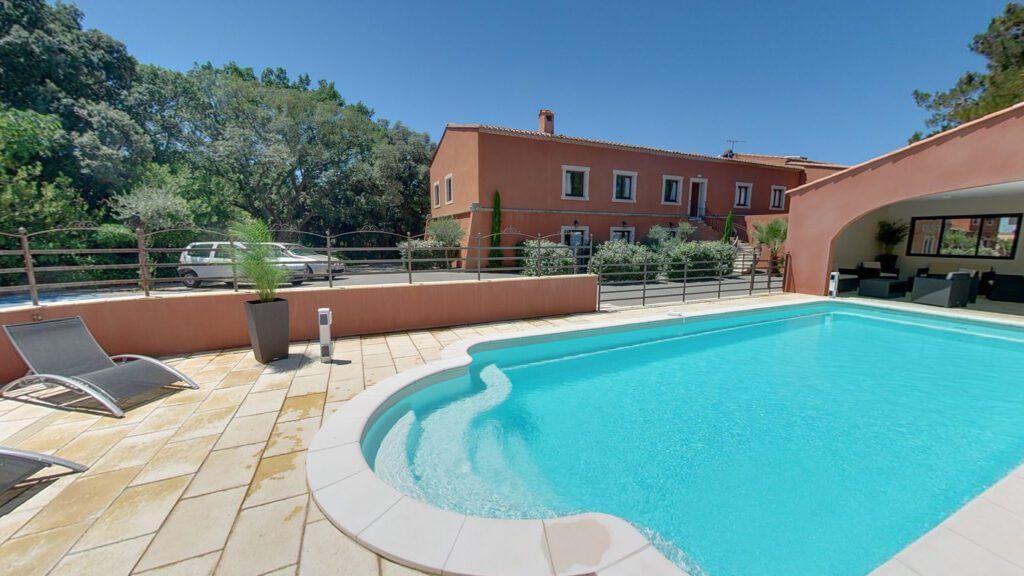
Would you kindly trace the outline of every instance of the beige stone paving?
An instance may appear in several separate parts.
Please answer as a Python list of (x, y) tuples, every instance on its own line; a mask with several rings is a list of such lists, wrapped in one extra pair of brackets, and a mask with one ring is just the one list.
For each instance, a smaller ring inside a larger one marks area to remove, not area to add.
[[(170, 360), (179, 369), (196, 377), (201, 389), (178, 392), (130, 412), (122, 419), (58, 410), (0, 399), (0, 444), (58, 454), (93, 466), (86, 474), (64, 477), (47, 485), (0, 520), (0, 572), (24, 575), (97, 575), (144, 574), (148, 576), (297, 574), (301, 575), (410, 576), (421, 573), (386, 561), (345, 536), (324, 518), (310, 498), (305, 480), (305, 450), (325, 418), (350, 398), (392, 374), (439, 358), (443, 347), (464, 338), (640, 316), (661, 315), (674, 308), (662, 307), (338, 339), (333, 364), (319, 363), (317, 345), (294, 343), (291, 358), (263, 367), (245, 350), (213, 351)], [(736, 305), (736, 300), (685, 305), (686, 311)]]

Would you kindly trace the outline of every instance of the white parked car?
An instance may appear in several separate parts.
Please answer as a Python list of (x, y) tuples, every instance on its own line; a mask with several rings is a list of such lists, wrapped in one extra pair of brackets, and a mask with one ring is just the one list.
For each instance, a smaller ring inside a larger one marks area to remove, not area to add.
[[(312, 277), (328, 279), (328, 268), (328, 259), (326, 254), (311, 248), (297, 244), (287, 243), (273, 243), (272, 245), (278, 248), (286, 254), (298, 261), (304, 262), (308, 269), (308, 273)], [(345, 269), (344, 262), (338, 258), (338, 256), (332, 254), (330, 262), (330, 274), (335, 275), (344, 273)]]
[[(196, 242), (188, 245), (179, 258), (178, 274), (187, 288), (200, 288), (203, 283), (218, 282), (231, 282), (233, 277), (232, 270), (232, 261), (230, 251), (234, 249), (245, 250), (244, 244), (235, 242), (233, 248), (231, 242)], [(273, 261), (287, 273), (287, 281), (296, 286), (309, 279), (312, 274), (312, 269), (306, 260), (294, 257), (274, 244), (271, 252)]]

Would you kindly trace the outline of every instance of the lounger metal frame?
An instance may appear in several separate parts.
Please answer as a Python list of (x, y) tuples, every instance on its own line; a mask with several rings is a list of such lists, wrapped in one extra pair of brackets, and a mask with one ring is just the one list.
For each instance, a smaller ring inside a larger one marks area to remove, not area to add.
[[(9, 330), (3, 326), (12, 345), (29, 369), (25, 376), (17, 379), (0, 388), (0, 398), (7, 397), (8, 392), (34, 384), (42, 384), (48, 386), (60, 386), (91, 397), (101, 404), (114, 416), (120, 418), (124, 418), (124, 411), (109, 394), (97, 385), (79, 376), (66, 376), (39, 372), (20, 348)], [(173, 375), (190, 388), (198, 389), (199, 385), (182, 372), (152, 357), (133, 354), (121, 354), (107, 357), (116, 364), (128, 361), (148, 362), (157, 366)], [(96, 344), (99, 349), (103, 349), (80, 316), (75, 316), (81, 323), (86, 333)], [(66, 320), (65, 317), (57, 320)]]
[(60, 466), (71, 470), (77, 473), (85, 472), (89, 467), (60, 457), (35, 452), (3, 447), (0, 447), (0, 458), (7, 457), (38, 462), (47, 466)]

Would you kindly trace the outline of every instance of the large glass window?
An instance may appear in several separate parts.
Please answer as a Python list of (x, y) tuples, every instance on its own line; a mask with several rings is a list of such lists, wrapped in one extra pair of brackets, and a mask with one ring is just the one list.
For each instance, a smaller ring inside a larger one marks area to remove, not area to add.
[(928, 217), (913, 218), (911, 222), (910, 240), (906, 254), (913, 256), (935, 256), (944, 257), (1012, 259), (1015, 255), (1020, 230), (1021, 214), (983, 215)]
[(569, 199), (588, 199), (589, 175), (589, 168), (585, 167), (567, 166), (562, 166), (563, 178), (562, 198)]
[(613, 201), (635, 202), (636, 172), (618, 171), (613, 171), (614, 179), (613, 184), (614, 188)]

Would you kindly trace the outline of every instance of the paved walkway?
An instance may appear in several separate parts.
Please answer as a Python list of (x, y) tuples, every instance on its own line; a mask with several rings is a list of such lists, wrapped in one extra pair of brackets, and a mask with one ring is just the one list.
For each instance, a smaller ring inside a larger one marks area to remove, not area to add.
[[(324, 419), (355, 394), (397, 372), (438, 358), (444, 346), (464, 338), (557, 326), (585, 325), (593, 321), (727, 307), (740, 303), (797, 301), (800, 297), (784, 294), (681, 305), (351, 338), (337, 340), (334, 364), (320, 364), (317, 346), (299, 342), (292, 346), (292, 358), (264, 367), (246, 350), (215, 351), (173, 359), (173, 363), (201, 383), (201, 389), (179, 392), (128, 413), (124, 420), (53, 409), (0, 399), (0, 445), (51, 453), (92, 466), (85, 474), (64, 477), (35, 491), (18, 507), (0, 518), (0, 573), (24, 575), (254, 575), (300, 575), (405, 576), (420, 574), (376, 556), (342, 534), (319, 513), (307, 490), (304, 465), (307, 446)], [(918, 574), (910, 565), (954, 555), (945, 565), (952, 567), (967, 545), (940, 526), (944, 549), (928, 551), (933, 541), (920, 541), (879, 573)], [(1024, 506), (1021, 482), (1010, 479), (1000, 485), (1001, 506)], [(1014, 560), (995, 565), (995, 573), (1024, 574)], [(1014, 544), (1011, 528), (997, 542)]]

